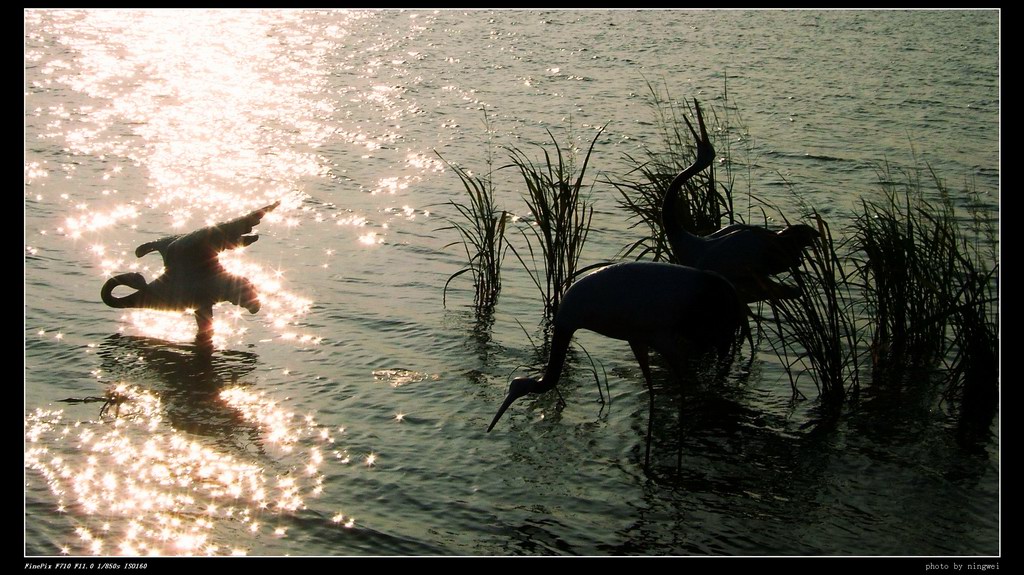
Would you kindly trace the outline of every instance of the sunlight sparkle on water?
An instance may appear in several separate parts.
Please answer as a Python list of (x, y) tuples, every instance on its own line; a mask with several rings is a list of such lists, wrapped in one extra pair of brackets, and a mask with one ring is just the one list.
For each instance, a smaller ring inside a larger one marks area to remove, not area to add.
[[(43, 71), (72, 90), (107, 104), (49, 111), (69, 126), (61, 134), (72, 154), (123, 159), (105, 168), (99, 181), (114, 181), (126, 176), (125, 163), (143, 167), (147, 178), (140, 190), (101, 190), (97, 201), (65, 193), (60, 198), (76, 206), (75, 214), (64, 219), (58, 232), (71, 238), (100, 235), (139, 225), (146, 233), (118, 238), (116, 244), (134, 246), (173, 232), (183, 232), (233, 218), (278, 199), (285, 199), (279, 211), (268, 214), (263, 225), (293, 227), (299, 220), (284, 213), (301, 205), (301, 193), (294, 191), (294, 181), (326, 172), (319, 155), (309, 151), (334, 133), (324, 121), (334, 110), (329, 100), (317, 96), (326, 78), (311, 62), (331, 48), (333, 35), (293, 44), (283, 51), (273, 30), (290, 20), (301, 21), (305, 16), (299, 11), (107, 10), (75, 14), (74, 27), (93, 31), (87, 35), (61, 35), (60, 40), (75, 57), (74, 65), (50, 60)], [(260, 275), (255, 282), (262, 298), (281, 301), (275, 312), (291, 325), (304, 314), (310, 302), (286, 291), (280, 281), (273, 285), (261, 281), (267, 276), (251, 268), (235, 273)], [(128, 249), (107, 241), (105, 253), (95, 253), (108, 277), (139, 265)], [(183, 320), (176, 326), (150, 326), (151, 315), (133, 315), (141, 334), (181, 341), (194, 337), (194, 326), (186, 333)], [(221, 324), (215, 343), (219, 348), (241, 335), (241, 331)], [(47, 172), (39, 162), (28, 162), (25, 177), (39, 179)], [(102, 137), (109, 127), (127, 121), (132, 133)], [(120, 258), (104, 257), (113, 249), (128, 252)], [(115, 195), (133, 198), (130, 202), (114, 200)]]
[[(146, 164), (154, 184), (150, 205), (161, 207), (182, 199), (199, 201), (203, 213), (217, 216), (216, 206), (230, 205), (223, 190), (244, 189), (260, 181), (272, 181), (318, 174), (323, 169), (313, 154), (297, 152), (293, 142), (316, 143), (330, 133), (316, 120), (331, 110), (322, 100), (302, 96), (316, 93), (323, 78), (315, 66), (305, 65), (331, 46), (323, 41), (290, 46), (283, 58), (271, 28), (284, 20), (302, 18), (302, 13), (277, 11), (111, 11), (89, 12), (80, 26), (118, 31), (131, 50), (120, 50), (117, 44), (79, 40), (74, 35), (65, 39), (79, 55), (80, 74), (60, 76), (72, 89), (112, 101), (110, 107), (93, 114), (98, 117), (118, 116), (138, 120), (136, 134), (154, 144), (126, 149), (120, 140), (94, 137), (96, 129), (77, 129), (66, 137), (74, 151), (92, 154), (115, 153)], [(122, 82), (144, 68), (149, 82), (141, 84)], [(247, 117), (246, 110), (259, 110), (260, 118)], [(263, 129), (269, 125), (281, 125), (277, 130)], [(280, 81), (279, 74), (287, 74), (288, 82)]]
[[(295, 415), (264, 395), (236, 387), (224, 389), (222, 399), (258, 427), (271, 446), (305, 446), (307, 457), (272, 478), (263, 468), (203, 445), (163, 423), (163, 405), (154, 394), (122, 383), (115, 390), (127, 399), (119, 406), (120, 418), (65, 424), (63, 411), (38, 409), (26, 417), (26, 468), (40, 475), (55, 497), (68, 492), (72, 498), (67, 510), (76, 515), (78, 546), (64, 546), (61, 553), (153, 555), (215, 554), (230, 547), (230, 543), (216, 541), (224, 527), (233, 523), (248, 523), (247, 532), (257, 533), (260, 523), (251, 520), (251, 511), (289, 513), (305, 508), (305, 496), (321, 494), (324, 483), (321, 427), (312, 415)], [(287, 526), (279, 526), (274, 532), (277, 537), (286, 537)], [(66, 434), (70, 427), (78, 427), (77, 435)], [(59, 449), (63, 456), (51, 455), (51, 449)]]
[(379, 369), (372, 372), (375, 381), (388, 382), (391, 387), (399, 387), (411, 383), (416, 383), (427, 380), (436, 381), (440, 380), (440, 374), (430, 374), (403, 369)]
[(78, 217), (66, 217), (64, 227), (57, 230), (73, 237), (79, 237), (83, 234), (95, 232), (120, 224), (124, 221), (138, 218), (138, 213), (135, 207), (130, 205), (118, 205), (106, 211), (89, 211), (86, 207), (86, 213)]
[(371, 232), (366, 234), (359, 236), (359, 242), (364, 245), (373, 245), (382, 244), (384, 241), (384, 237), (374, 232)]
[(438, 158), (419, 153), (411, 153), (406, 156), (406, 161), (409, 166), (425, 171), (437, 173), (444, 172), (444, 163)]

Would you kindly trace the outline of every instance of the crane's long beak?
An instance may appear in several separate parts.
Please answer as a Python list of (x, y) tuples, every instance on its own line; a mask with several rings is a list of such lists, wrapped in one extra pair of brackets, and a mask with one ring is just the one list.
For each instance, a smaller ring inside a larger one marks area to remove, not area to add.
[(505, 399), (487, 430), (490, 432), (510, 405), (517, 399), (531, 392), (538, 383), (530, 378), (520, 378), (512, 381), (509, 387), (508, 393)]
[(510, 393), (506, 397), (489, 426), (487, 432), (491, 431), (504, 413), (507, 409), (519, 396), (514, 394), (510, 391)]

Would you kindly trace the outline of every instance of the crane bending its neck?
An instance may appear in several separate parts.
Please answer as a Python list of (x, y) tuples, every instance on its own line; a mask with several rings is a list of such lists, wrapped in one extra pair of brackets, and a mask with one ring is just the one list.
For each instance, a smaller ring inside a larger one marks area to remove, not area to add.
[(514, 379), (510, 384), (509, 391), (503, 403), (487, 429), (490, 432), (510, 405), (517, 399), (529, 393), (539, 394), (552, 390), (558, 383), (567, 357), (568, 349), (574, 330), (564, 328), (559, 326), (556, 321), (549, 360), (543, 376), (539, 379), (526, 377)]
[[(118, 275), (111, 278), (106, 281), (101, 290), (101, 299), (107, 305), (114, 308), (138, 308), (147, 306), (146, 297), (147, 282), (141, 274), (132, 272)], [(137, 291), (122, 297), (113, 296), (113, 290), (117, 287), (122, 285), (127, 286), (137, 290)]]
[(681, 195), (684, 184), (713, 163), (715, 151), (707, 134), (705, 122), (698, 102), (694, 100), (696, 115), (700, 131), (699, 135), (684, 115), (684, 120), (696, 140), (696, 156), (694, 162), (675, 177), (670, 184), (662, 204), (662, 225), (673, 256), (679, 265), (693, 265), (696, 258), (695, 254), (699, 254), (702, 247), (702, 239), (689, 231), (679, 208)]

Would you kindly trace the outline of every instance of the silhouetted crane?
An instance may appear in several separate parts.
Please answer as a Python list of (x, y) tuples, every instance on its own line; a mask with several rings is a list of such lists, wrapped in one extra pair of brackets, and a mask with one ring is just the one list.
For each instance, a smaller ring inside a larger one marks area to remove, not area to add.
[(547, 392), (557, 386), (572, 336), (578, 330), (583, 329), (628, 342), (640, 366), (649, 389), (650, 407), (645, 464), (649, 461), (651, 426), (654, 410), (653, 387), (649, 365), (648, 350), (653, 349), (668, 361), (676, 377), (684, 375), (681, 342), (686, 341), (694, 347), (716, 347), (722, 355), (732, 346), (735, 332), (745, 319), (747, 311), (732, 285), (719, 274), (668, 263), (630, 262), (607, 266), (577, 281), (566, 292), (554, 319), (551, 352), (543, 377), (537, 379), (530, 377), (513, 379), (507, 396), (488, 428), (489, 432), (513, 402), (526, 394)]
[[(165, 272), (148, 284), (141, 274), (132, 272), (117, 275), (107, 280), (101, 290), (102, 301), (113, 308), (148, 308), (162, 310), (194, 310), (198, 328), (197, 341), (210, 341), (213, 329), (213, 306), (218, 302), (227, 301), (245, 308), (254, 315), (260, 308), (258, 294), (249, 279), (225, 271), (218, 258), (218, 254), (223, 251), (252, 244), (259, 236), (250, 232), (259, 224), (264, 215), (279, 205), (279, 201), (233, 220), (204, 228), (186, 234), (170, 236), (140, 245), (135, 252), (138, 258), (157, 250), (163, 258)], [(113, 296), (113, 289), (122, 285), (138, 290), (123, 297)]]
[(743, 301), (752, 302), (768, 299), (798, 297), (800, 289), (772, 281), (770, 276), (790, 270), (799, 265), (803, 256), (803, 249), (811, 244), (820, 233), (812, 227), (804, 224), (792, 225), (775, 233), (763, 227), (745, 224), (732, 224), (706, 236), (699, 236), (688, 231), (677, 207), (684, 183), (713, 163), (715, 152), (707, 134), (705, 122), (698, 102), (694, 100), (699, 134), (684, 115), (684, 120), (696, 140), (696, 156), (694, 162), (675, 177), (667, 190), (662, 207), (662, 225), (676, 263), (717, 272), (732, 282)]

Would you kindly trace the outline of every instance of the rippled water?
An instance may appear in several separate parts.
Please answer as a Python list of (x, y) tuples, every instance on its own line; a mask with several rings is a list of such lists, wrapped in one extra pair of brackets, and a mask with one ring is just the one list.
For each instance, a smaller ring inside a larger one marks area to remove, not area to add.
[[(585, 145), (603, 125), (591, 165), (606, 176), (625, 173), (624, 155), (658, 140), (645, 82), (720, 106), (726, 88), (751, 136), (736, 141), (733, 154), (754, 192), (784, 207), (807, 200), (834, 222), (876, 185), (876, 164), (928, 162), (958, 190), (968, 180), (997, 214), (999, 181), (998, 11), (382, 11), (29, 11), (25, 12), (25, 551), (27, 555), (247, 554), (252, 555), (993, 555), (999, 553), (999, 437), (969, 447), (957, 441), (953, 419), (930, 398), (878, 398), (828, 432), (809, 432), (815, 401), (791, 403), (789, 385), (771, 348), (744, 350), (724, 382), (699, 375), (681, 403), (667, 372), (658, 368), (652, 469), (643, 471), (648, 395), (626, 344), (583, 333), (576, 338), (607, 372), (612, 402), (601, 406), (585, 356), (576, 357), (562, 387), (563, 408), (551, 396), (518, 403), (492, 434), (484, 433), (513, 373), (539, 364), (531, 343), (540, 337), (537, 293), (511, 257), (494, 317), (475, 316), (470, 281), (454, 281), (443, 306), (441, 287), (464, 263), (447, 222), (462, 186), (434, 152), (478, 172), (506, 163), (501, 146), (529, 147), (553, 134)], [(260, 242), (220, 259), (258, 284), (265, 307), (255, 316), (227, 304), (217, 307), (217, 349), (210, 358), (193, 350), (194, 320), (185, 314), (117, 311), (101, 304), (98, 289), (110, 274), (136, 270), (151, 278), (162, 268), (158, 256), (134, 257), (136, 245), (234, 217), (278, 199), (283, 203), (259, 225)], [(584, 263), (614, 259), (636, 238), (615, 202), (615, 190), (599, 181), (592, 190), (598, 208)], [(526, 212), (513, 173), (498, 172), (499, 202), (516, 213)], [(126, 402), (65, 403), (110, 392)]]

